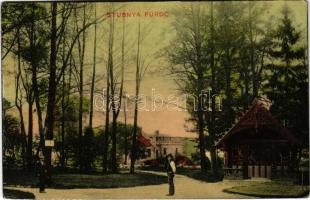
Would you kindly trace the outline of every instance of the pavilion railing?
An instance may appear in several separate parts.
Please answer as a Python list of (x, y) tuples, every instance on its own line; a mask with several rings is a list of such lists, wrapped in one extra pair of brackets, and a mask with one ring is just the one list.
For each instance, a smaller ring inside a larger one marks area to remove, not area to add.
[(286, 166), (276, 166), (272, 168), (272, 175), (271, 179), (285, 179), (289, 178), (290, 179), (297, 179), (298, 175), (298, 169), (290, 169)]
[(242, 179), (243, 177), (243, 171), (242, 166), (235, 166), (231, 167), (225, 167), (223, 168), (224, 174), (224, 178), (227, 179)]

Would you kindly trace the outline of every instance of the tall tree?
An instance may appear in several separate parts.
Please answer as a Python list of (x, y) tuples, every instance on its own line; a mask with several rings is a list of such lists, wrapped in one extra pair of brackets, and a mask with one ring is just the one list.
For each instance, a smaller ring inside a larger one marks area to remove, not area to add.
[[(47, 140), (53, 140), (54, 117), (55, 100), (56, 94), (56, 69), (57, 52), (56, 48), (57, 36), (57, 2), (53, 2), (51, 6), (51, 26), (50, 47), (50, 54), (49, 73), (48, 92), (47, 113), (45, 121), (45, 135)], [(48, 148), (44, 147), (45, 149), (45, 159), (47, 170), (47, 183), (51, 183), (51, 158), (52, 148), (50, 147)]]
[(237, 106), (238, 105), (236, 89), (237, 88), (236, 79), (238, 77), (236, 74), (236, 70), (238, 67), (238, 50), (242, 41), (242, 31), (241, 26), (244, 15), (244, 6), (234, 2), (220, 2), (217, 7), (218, 12), (217, 13), (218, 33), (221, 37), (218, 41), (218, 51), (222, 51), (220, 58), (220, 71), (224, 75), (222, 79), (224, 86), (223, 85), (224, 90), (225, 98), (223, 98), (223, 110), (225, 110), (220, 117), (222, 122), (222, 126), (220, 130), (223, 131), (231, 127), (234, 121), (236, 116)]
[[(78, 130), (79, 142), (82, 145), (79, 145), (80, 168), (80, 171), (84, 170), (83, 169), (83, 147), (82, 143), (83, 143), (82, 137), (83, 133), (83, 93), (84, 87), (83, 89), (84, 83), (84, 75), (83, 77), (84, 69), (85, 47), (86, 45), (86, 34), (85, 29), (81, 32), (81, 37), (79, 36), (77, 41), (79, 58), (79, 97), (80, 101), (79, 106), (79, 126)], [(84, 3), (83, 6), (82, 24), (82, 28), (85, 27), (86, 23), (86, 3)], [(76, 29), (79, 30), (79, 26), (77, 16), (75, 16), (76, 18)], [(75, 15), (77, 14), (75, 9)]]
[[(91, 82), (90, 97), (90, 103), (89, 120), (89, 127), (92, 128), (93, 124), (93, 100), (94, 94), (96, 71), (96, 58), (97, 40), (97, 22), (94, 26), (94, 42), (93, 59), (93, 63), (92, 78)], [(94, 15), (95, 19), (97, 18), (96, 9), (96, 5), (95, 3), (94, 10)]]
[(147, 36), (147, 35), (151, 29), (150, 29), (148, 25), (141, 27), (141, 22), (139, 19), (138, 23), (137, 32), (137, 40), (136, 45), (137, 51), (135, 57), (135, 86), (134, 107), (134, 121), (132, 133), (132, 137), (131, 158), (130, 173), (135, 173), (135, 162), (137, 158), (138, 148), (137, 139), (138, 133), (139, 135), (138, 118), (138, 114), (140, 98), (140, 89), (143, 77), (144, 77), (148, 69), (150, 64), (150, 60), (148, 60), (148, 56), (145, 55), (143, 49), (144, 45), (144, 41)]
[[(121, 107), (122, 102), (123, 90), (124, 77), (125, 57), (125, 18), (123, 18), (122, 29), (121, 51), (121, 69), (120, 78), (115, 72), (116, 68), (115, 67), (115, 62), (113, 62), (113, 51), (114, 29), (114, 18), (112, 18), (110, 31), (112, 32), (110, 37), (111, 43), (111, 51), (108, 51), (111, 53), (109, 57), (110, 57), (110, 66), (111, 96), (111, 100), (112, 118), (112, 122), (111, 137), (112, 141), (111, 158), (111, 165), (112, 171), (113, 173), (117, 172), (117, 148), (117, 137), (116, 139), (117, 131), (117, 119), (119, 115)], [(121, 85), (118, 88), (117, 85)]]
[[(16, 23), (7, 23), (4, 31), (7, 33), (19, 32), (15, 40), (12, 48), (8, 48), (8, 51), (20, 56), (22, 63), (26, 66), (21, 74), (20, 79), (24, 87), (27, 101), (35, 103), (35, 107), (38, 118), (38, 123), (40, 139), (40, 144), (37, 153), (41, 150), (44, 150), (44, 143), (45, 137), (49, 139), (53, 139), (54, 119), (53, 113), (57, 96), (62, 96), (57, 94), (57, 85), (63, 76), (68, 65), (69, 60), (71, 61), (72, 52), (78, 37), (81, 33), (93, 24), (99, 21), (101, 17), (93, 21), (86, 24), (79, 31), (72, 33), (72, 37), (63, 44), (66, 48), (64, 56), (58, 56), (59, 49), (65, 36), (64, 32), (68, 32), (70, 26), (67, 27), (72, 9), (79, 9), (75, 4), (67, 3), (58, 3), (61, 8), (57, 13), (57, 6), (53, 2), (51, 8), (51, 16), (46, 11), (47, 7), (40, 4), (31, 2), (18, 7), (24, 11), (17, 14), (22, 19), (18, 19)], [(29, 107), (29, 123), (29, 127), (30, 133), (32, 126), (32, 103)], [(28, 152), (32, 154), (32, 147), (30, 148), (32, 141), (32, 134), (28, 134)], [(18, 38), (20, 47), (16, 52), (14, 47)], [(50, 163), (48, 153), (50, 152), (45, 152), (47, 165)], [(31, 84), (28, 83), (27, 78), (29, 74), (31, 78)], [(51, 24), (51, 32), (48, 31), (47, 24)], [(43, 112), (46, 112), (45, 122), (43, 122), (44, 118)], [(58, 60), (62, 57), (62, 63)], [(50, 56), (47, 54), (50, 50)], [(59, 20), (60, 23), (55, 23)], [(50, 45), (47, 44), (50, 40)]]
[(217, 175), (217, 163), (215, 143), (216, 135), (216, 104), (215, 99), (216, 101), (215, 95), (217, 95), (216, 78), (217, 73), (216, 58), (216, 47), (215, 45), (216, 37), (214, 15), (214, 7), (213, 2), (210, 2), (210, 13), (209, 26), (210, 28), (209, 37), (207, 37), (207, 49), (208, 49), (210, 53), (209, 54), (210, 69), (211, 73), (210, 72), (211, 80), (210, 82), (211, 90), (209, 93), (209, 101), (211, 98), (211, 108), (209, 104), (208, 106), (209, 106), (208, 112), (206, 112), (208, 116), (206, 117), (207, 121), (210, 145), (211, 165), (212, 171), (214, 175)]
[(128, 138), (127, 123), (127, 97), (125, 92), (124, 91), (124, 96), (126, 99), (125, 98), (125, 103), (123, 103), (123, 107), (124, 119), (124, 155), (125, 153), (124, 165), (127, 165), (128, 149)]
[[(38, 73), (42, 73), (46, 72), (44, 68), (44, 63), (47, 58), (47, 35), (45, 22), (47, 22), (46, 16), (47, 16), (46, 8), (35, 3), (25, 4), (23, 15), (23, 23), (18, 29), (19, 34), (17, 38), (17, 50), (12, 53), (16, 54), (19, 58), (19, 67), (20, 65), (21, 59), (24, 66), (24, 76), (21, 72), (20, 76), (21, 82), (25, 91), (26, 96), (26, 100), (28, 103), (28, 131), (27, 152), (28, 168), (31, 169), (32, 167), (32, 159), (33, 119), (33, 106), (34, 100), (36, 104), (36, 108), (38, 116), (38, 122), (39, 126), (40, 134), (42, 133), (42, 113), (41, 104), (43, 99), (38, 92), (40, 87), (40, 82), (44, 82), (45, 77), (38, 79)], [(28, 80), (28, 76), (30, 76), (32, 81)]]
[(135, 82), (136, 80), (135, 86), (135, 90), (134, 109), (134, 121), (133, 134), (132, 141), (131, 158), (130, 173), (134, 173), (135, 169), (134, 167), (136, 159), (137, 153), (137, 137), (138, 109), (139, 97), (140, 87), (140, 83), (141, 65), (140, 67), (141, 62), (140, 58), (141, 38), (141, 33), (140, 20), (138, 26), (137, 45), (136, 65)]
[(267, 66), (270, 71), (269, 80), (265, 87), (265, 91), (272, 102), (271, 110), (277, 117), (283, 121), (284, 125), (294, 132), (298, 138), (302, 139), (304, 146), (309, 145), (307, 137), (309, 132), (308, 133), (309, 114), (304, 110), (308, 110), (308, 86), (307, 61), (306, 50), (301, 44), (302, 39), (301, 34), (293, 25), (290, 9), (285, 5), (282, 10), (282, 15), (279, 24), (276, 29), (273, 41), (273, 47), (270, 53), (273, 62)]
[(203, 30), (205, 30), (205, 11), (202, 5), (198, 3), (199, 4), (190, 4), (190, 6), (184, 8), (180, 11), (175, 11), (175, 19), (174, 28), (176, 29), (177, 33), (176, 39), (170, 44), (168, 51), (168, 58), (172, 64), (170, 71), (174, 76), (175, 74), (176, 82), (182, 91), (191, 95), (192, 98), (187, 101), (188, 106), (191, 117), (191, 121), (195, 123), (195, 131), (197, 131), (199, 138), (199, 150), (201, 170), (205, 171), (207, 167), (207, 163), (205, 153), (205, 130), (206, 126), (204, 114), (205, 110), (204, 102), (206, 101), (205, 97), (206, 79), (205, 73), (209, 67), (204, 63), (206, 58), (206, 53), (203, 47), (203, 39), (204, 35)]
[(112, 24), (110, 20), (109, 32), (109, 36), (108, 53), (108, 62), (106, 66), (106, 91), (102, 91), (105, 93), (106, 100), (105, 115), (105, 122), (104, 141), (103, 160), (103, 172), (106, 173), (107, 173), (108, 169), (108, 153), (109, 145), (108, 140), (109, 142), (110, 128), (110, 124), (109, 126), (110, 120), (110, 85), (112, 84), (110, 80), (110, 70), (112, 59), (111, 55), (112, 57), (113, 54), (111, 53), (112, 49), (112, 43), (111, 39), (112, 29)]
[[(266, 25), (262, 18), (262, 17), (268, 8), (264, 4), (260, 6), (255, 2), (247, 2), (244, 19), (245, 23), (243, 31), (242, 29), (242, 34), (244, 34), (244, 45), (241, 45), (241, 50), (244, 55), (240, 57), (242, 65), (241, 69), (245, 73), (241, 80), (244, 80), (245, 89), (244, 96), (244, 109), (246, 109), (250, 103), (254, 98), (259, 97), (260, 93), (262, 77), (262, 73), (264, 68), (264, 64), (266, 51), (266, 41), (268, 34), (268, 30), (266, 31), (264, 30)], [(252, 94), (249, 93), (250, 85), (252, 86)]]

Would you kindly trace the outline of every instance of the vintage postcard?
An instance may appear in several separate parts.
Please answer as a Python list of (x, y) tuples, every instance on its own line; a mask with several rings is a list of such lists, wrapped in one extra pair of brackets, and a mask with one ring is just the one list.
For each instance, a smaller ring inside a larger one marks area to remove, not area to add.
[(103, 2), (49, 1), (14, 2), (7, 1), (1, 3), (1, 46), (2, 170), (3, 198), (18, 199), (199, 199), (215, 198), (220, 199), (309, 197), (309, 114), (308, 49), (308, 2), (298, 1), (219, 1)]

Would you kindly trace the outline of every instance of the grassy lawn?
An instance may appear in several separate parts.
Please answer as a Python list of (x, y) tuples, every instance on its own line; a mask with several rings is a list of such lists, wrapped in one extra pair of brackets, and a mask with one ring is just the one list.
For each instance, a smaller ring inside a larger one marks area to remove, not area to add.
[[(128, 173), (122, 173), (120, 174), (110, 174), (104, 175), (98, 174), (94, 175), (82, 174), (53, 174), (53, 182), (50, 188), (61, 188), (65, 189), (82, 188), (107, 188), (130, 187), (146, 185), (153, 185), (165, 183), (167, 182), (167, 178), (165, 176), (143, 173), (130, 174)], [(20, 174), (5, 175), (4, 180), (4, 186), (38, 187), (38, 178), (30, 174), (24, 174), (20, 173)]]
[(273, 181), (269, 182), (249, 183), (249, 185), (243, 186), (233, 187), (228, 189), (222, 190), (225, 192), (245, 195), (257, 197), (281, 198), (288, 197), (286, 198), (293, 197), (303, 197), (308, 195), (309, 193), (309, 188), (308, 190), (306, 185), (303, 190), (300, 185), (296, 185), (290, 182)]
[(133, 174), (123, 173), (125, 174), (120, 174), (98, 175), (82, 175), (78, 174), (60, 175), (56, 175), (54, 178), (54, 182), (52, 187), (59, 188), (111, 188), (126, 187), (130, 187), (146, 185), (153, 185), (165, 183), (167, 182), (167, 178), (164, 176), (155, 175), (153, 174), (139, 173), (132, 175)]
[(223, 180), (223, 176), (221, 171), (219, 170), (217, 177), (216, 175), (215, 177), (209, 169), (206, 173), (202, 173), (200, 169), (192, 169), (180, 168), (178, 169), (177, 170), (177, 174), (179, 174), (187, 176), (194, 179), (206, 182), (218, 182)]
[[(217, 176), (214, 176), (210, 170), (209, 169), (206, 173), (202, 173), (200, 169), (181, 168), (177, 168), (176, 174), (184, 175), (194, 179), (206, 182), (218, 182), (223, 180), (223, 173), (220, 169)], [(165, 172), (167, 171), (163, 168), (157, 168), (143, 167), (142, 170), (146, 170), (155, 171)]]
[(9, 189), (3, 189), (3, 194), (5, 198), (10, 199), (35, 199), (35, 195), (29, 192), (25, 192), (17, 190)]

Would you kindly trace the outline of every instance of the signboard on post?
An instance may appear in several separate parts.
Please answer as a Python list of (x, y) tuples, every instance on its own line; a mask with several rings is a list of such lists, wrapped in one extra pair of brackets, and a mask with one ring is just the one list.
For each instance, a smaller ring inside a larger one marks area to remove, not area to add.
[(45, 140), (45, 146), (48, 147), (54, 147), (54, 140)]

